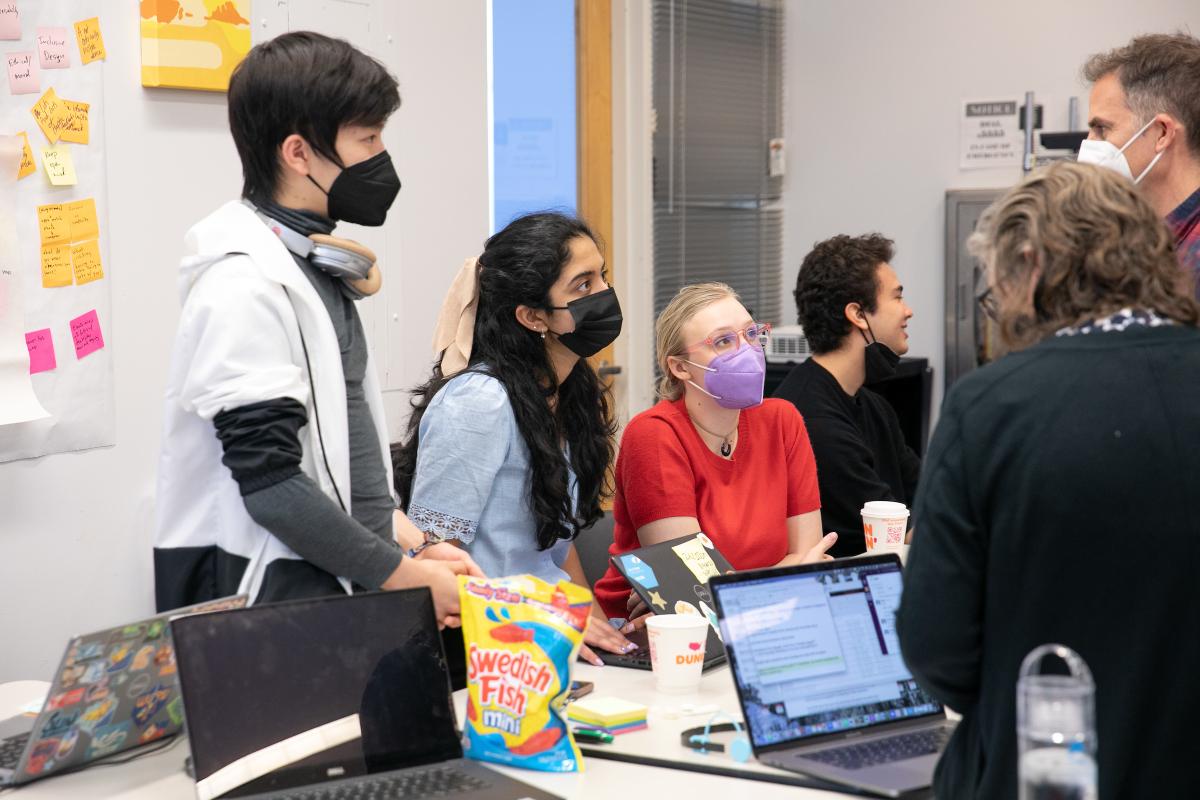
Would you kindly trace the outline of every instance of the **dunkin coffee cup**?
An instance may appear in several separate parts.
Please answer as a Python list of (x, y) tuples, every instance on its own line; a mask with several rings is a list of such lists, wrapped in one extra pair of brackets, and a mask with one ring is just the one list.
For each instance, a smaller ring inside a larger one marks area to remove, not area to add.
[(901, 552), (905, 542), (905, 535), (908, 528), (909, 511), (904, 504), (890, 501), (870, 501), (865, 504), (861, 510), (867, 552)]
[(659, 614), (650, 617), (646, 623), (653, 672), (657, 689), (662, 692), (675, 693), (686, 693), (694, 691), (698, 687), (701, 677), (709, 624), (704, 617), (688, 614)]

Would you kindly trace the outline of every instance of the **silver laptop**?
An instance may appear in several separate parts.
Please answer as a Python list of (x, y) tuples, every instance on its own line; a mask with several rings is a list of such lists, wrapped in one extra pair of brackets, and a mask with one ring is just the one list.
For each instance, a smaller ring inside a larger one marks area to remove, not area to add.
[(710, 579), (727, 653), (752, 747), (758, 760), (769, 765), (894, 798), (930, 786), (938, 758), (953, 728), (941, 705), (919, 687), (901, 657), (894, 619), (903, 588), (899, 557), (889, 554), (717, 576)]
[(444, 652), (429, 589), (366, 593), (259, 605), (241, 610), (171, 621), (197, 793), (200, 800), (234, 797), (306, 800), (388, 798), (470, 798), (474, 800), (557, 800), (553, 795), (463, 758)]
[(167, 622), (176, 615), (196, 614), (246, 606), (248, 596), (243, 594), (198, 604), (70, 639), (40, 713), (23, 715), (0, 721), (0, 787), (23, 783), (74, 770), (116, 754), (172, 736), (181, 729), (183, 709), (176, 680), (176, 662)]

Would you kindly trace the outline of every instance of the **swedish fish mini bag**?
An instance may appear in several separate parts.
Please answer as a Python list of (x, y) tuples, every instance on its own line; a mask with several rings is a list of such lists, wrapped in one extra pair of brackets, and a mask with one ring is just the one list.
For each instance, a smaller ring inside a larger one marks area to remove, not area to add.
[(462, 627), (466, 649), (468, 690), (467, 718), (464, 728), (464, 750), (467, 757), (506, 765), (553, 772), (582, 771), (581, 755), (567, 725), (564, 708), (571, 681), (570, 668), (578, 654), (591, 609), (593, 595), (586, 589), (563, 580), (555, 585), (529, 575), (485, 580), (459, 576)]

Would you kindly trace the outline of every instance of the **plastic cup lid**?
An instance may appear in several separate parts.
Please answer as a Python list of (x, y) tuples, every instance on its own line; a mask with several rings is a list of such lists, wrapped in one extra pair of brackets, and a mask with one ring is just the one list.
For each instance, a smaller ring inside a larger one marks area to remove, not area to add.
[(907, 517), (909, 514), (907, 507), (902, 503), (890, 501), (871, 501), (866, 503), (861, 510), (860, 514), (878, 517)]

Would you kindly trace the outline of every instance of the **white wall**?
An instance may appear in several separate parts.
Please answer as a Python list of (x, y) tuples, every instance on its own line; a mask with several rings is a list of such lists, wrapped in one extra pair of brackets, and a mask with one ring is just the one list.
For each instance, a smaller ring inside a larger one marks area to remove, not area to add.
[(1068, 2), (1017, 0), (998, 4), (941, 0), (901, 3), (874, 0), (846, 3), (821, 0), (787, 0), (787, 152), (789, 172), (785, 180), (784, 307), (786, 322), (795, 322), (792, 293), (800, 262), (814, 242), (839, 233), (856, 234), (876, 230), (896, 240), (896, 267), (915, 315), (909, 326), (911, 355), (927, 356), (935, 371), (934, 414), (941, 399), (943, 352), (944, 191), (953, 188), (1008, 186), (1020, 178), (1020, 170), (959, 171), (959, 117), (962, 99), (1020, 98), (1031, 89), (1045, 105), (1046, 130), (1066, 130), (1067, 97), (1081, 96), (1080, 122), (1086, 121), (1087, 91), (1078, 74), (1088, 54), (1121, 45), (1138, 33), (1169, 32), (1182, 28), (1200, 35), (1200, 4), (1193, 0), (1096, 0)]
[[(166, 369), (178, 314), (175, 272), (187, 227), (240, 190), (240, 166), (227, 130), (225, 95), (141, 88), (135, 12), (123, 10), (101, 19), (108, 55), (104, 80), (109, 187), (107, 196), (113, 306), (109, 346), (113, 349), (117, 417), (115, 447), (0, 465), (0, 682), (18, 678), (48, 678), (69, 636), (153, 612), (150, 524)], [(385, 228), (362, 236), (379, 253), (385, 276), (385, 295), (372, 301), (365, 314), (384, 376), (393, 437), (403, 420), (404, 389), (425, 379), (431, 359), (429, 337), (443, 292), (464, 256), (479, 252), (487, 234), (486, 11), (485, 3), (376, 3), (361, 22), (369, 32), (363, 45), (383, 60), (400, 80), (403, 104), (385, 135), (404, 185)], [(288, 29), (287, 5), (255, 2), (255, 41)], [(334, 0), (292, 0), (292, 14), (308, 10), (356, 31)]]

